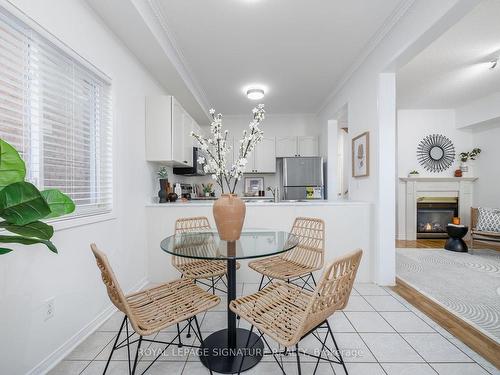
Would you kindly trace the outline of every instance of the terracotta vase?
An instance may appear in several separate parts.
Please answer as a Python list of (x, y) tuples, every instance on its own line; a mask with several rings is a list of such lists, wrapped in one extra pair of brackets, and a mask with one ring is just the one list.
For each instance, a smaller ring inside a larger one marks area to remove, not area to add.
[(213, 213), (219, 235), (222, 240), (229, 241), (237, 241), (240, 237), (244, 221), (246, 211), (246, 207), (244, 202), (234, 194), (222, 194), (222, 196), (214, 202), (213, 209)]

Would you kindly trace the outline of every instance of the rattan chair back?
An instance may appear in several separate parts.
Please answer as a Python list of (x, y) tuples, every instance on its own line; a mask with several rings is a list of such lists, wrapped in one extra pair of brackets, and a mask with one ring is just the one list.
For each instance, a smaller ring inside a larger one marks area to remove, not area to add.
[(357, 272), (362, 256), (362, 250), (358, 249), (339, 258), (327, 265), (310, 301), (304, 317), (303, 328), (299, 330), (297, 339), (299, 339), (324, 321), (336, 311), (345, 308), (349, 299)]
[(91, 249), (96, 259), (97, 265), (101, 272), (102, 279), (106, 287), (108, 295), (112, 303), (121, 311), (128, 316), (135, 330), (136, 324), (134, 315), (124, 294), (108, 261), (107, 255), (97, 248), (96, 244), (91, 244)]
[[(192, 236), (194, 237), (183, 238), (182, 242), (176, 243), (176, 247), (178, 251), (189, 256), (189, 253), (198, 254), (202, 251), (204, 251), (209, 255), (213, 254), (215, 250), (215, 242), (206, 236)], [(198, 217), (181, 218), (176, 220), (175, 225), (175, 234), (194, 232), (202, 232), (211, 230), (211, 227), (207, 217), (198, 216)], [(176, 256), (172, 256), (172, 265), (179, 267), (197, 260), (191, 258)]]
[(307, 268), (318, 269), (323, 268), (324, 256), (324, 245), (325, 225), (323, 220), (317, 218), (297, 217), (294, 222), (291, 231), (291, 233), (299, 239), (298, 245), (293, 249), (280, 256), (284, 259), (299, 264)]

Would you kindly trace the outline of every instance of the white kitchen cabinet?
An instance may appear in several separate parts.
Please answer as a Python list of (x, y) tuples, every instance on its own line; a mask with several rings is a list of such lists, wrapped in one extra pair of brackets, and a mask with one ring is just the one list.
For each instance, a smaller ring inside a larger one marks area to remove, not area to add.
[(186, 113), (184, 113), (183, 130), (183, 135), (184, 139), (183, 144), (183, 158), (182, 162), (186, 165), (193, 166), (193, 138), (190, 133), (194, 130), (194, 120)]
[(192, 154), (193, 141), (190, 132), (198, 126), (191, 117), (177, 101), (173, 96), (152, 96), (146, 98), (145, 108), (146, 110), (146, 161), (153, 161), (162, 162), (175, 167), (193, 166)]
[(275, 138), (263, 138), (261, 142), (257, 144), (253, 152), (248, 159), (248, 165), (247, 163), (246, 173), (276, 173), (276, 159)]
[(319, 156), (318, 141), (318, 137), (314, 136), (293, 136), (289, 137), (278, 137), (276, 140), (276, 157), (287, 157), (310, 156)]
[(277, 137), (276, 140), (276, 157), (293, 157), (297, 155), (297, 139), (296, 135), (291, 137)]
[(298, 156), (304, 157), (311, 156), (317, 156), (319, 155), (318, 144), (318, 137), (314, 136), (299, 136), (297, 142)]

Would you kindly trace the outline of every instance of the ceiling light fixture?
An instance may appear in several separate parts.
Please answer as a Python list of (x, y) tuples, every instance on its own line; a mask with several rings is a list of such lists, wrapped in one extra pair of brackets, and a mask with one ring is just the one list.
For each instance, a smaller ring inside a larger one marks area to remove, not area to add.
[(246, 93), (247, 97), (252, 100), (259, 100), (263, 98), (265, 93), (264, 94), (264, 90), (259, 88), (251, 88), (246, 91)]
[(499, 58), (496, 59), (490, 62), (491, 66), (490, 64), (490, 69), (494, 69), (497, 66)]

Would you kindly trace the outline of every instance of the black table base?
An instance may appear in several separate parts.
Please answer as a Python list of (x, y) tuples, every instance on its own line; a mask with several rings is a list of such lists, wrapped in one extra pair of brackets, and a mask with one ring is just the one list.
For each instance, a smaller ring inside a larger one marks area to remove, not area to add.
[(465, 242), (460, 238), (448, 238), (445, 244), (445, 249), (450, 251), (459, 252), (468, 252), (468, 248)]
[(206, 367), (218, 373), (231, 374), (245, 371), (255, 366), (262, 359), (264, 351), (264, 346), (260, 337), (256, 334), (252, 332), (249, 337), (250, 331), (242, 328), (236, 328), (236, 344), (233, 348), (228, 345), (228, 330), (224, 329), (213, 333), (204, 340), (200, 352), (200, 360)]
[(462, 238), (467, 234), (468, 230), (468, 226), (456, 226), (448, 225), (446, 229), (449, 236), (445, 244), (445, 249), (448, 250), (458, 252), (468, 252), (468, 248), (466, 244)]

